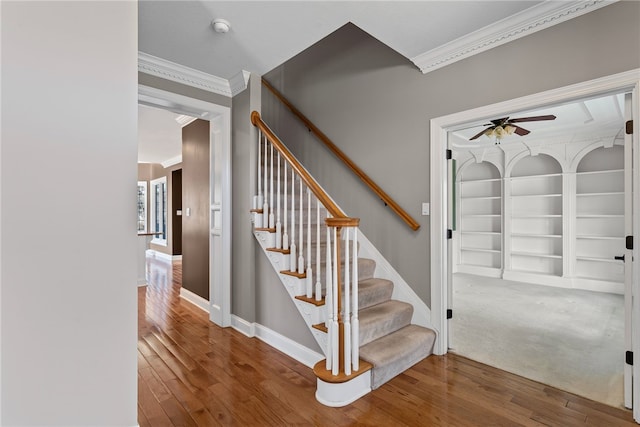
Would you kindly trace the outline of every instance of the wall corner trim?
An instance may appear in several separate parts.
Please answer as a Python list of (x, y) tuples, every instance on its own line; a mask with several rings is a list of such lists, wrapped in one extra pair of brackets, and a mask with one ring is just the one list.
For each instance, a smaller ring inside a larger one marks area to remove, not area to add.
[(413, 57), (411, 61), (425, 74), (464, 59), (566, 21), (614, 3), (619, 0), (573, 0), (557, 2), (546, 1), (525, 10), (519, 13), (482, 28), (436, 48)]
[(242, 70), (230, 79), (226, 79), (221, 77), (210, 74), (139, 51), (138, 54), (138, 71), (158, 77), (228, 97), (232, 97), (246, 89), (248, 80), (249, 72)]

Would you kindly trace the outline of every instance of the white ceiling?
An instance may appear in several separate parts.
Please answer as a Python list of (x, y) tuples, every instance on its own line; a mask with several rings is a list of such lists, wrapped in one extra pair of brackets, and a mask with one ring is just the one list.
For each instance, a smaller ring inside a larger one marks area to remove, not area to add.
[[(260, 1), (164, 1), (140, 0), (138, 4), (138, 46), (140, 52), (222, 79), (232, 79), (244, 70), (263, 75), (349, 22), (354, 24), (414, 62), (425, 72), (425, 68), (443, 66), (464, 56), (478, 52), (609, 4), (611, 0), (599, 2), (561, 1), (483, 1)], [(181, 153), (179, 134), (180, 126), (175, 120), (175, 114), (140, 106), (139, 147), (139, 161), (160, 163), (176, 157)], [(223, 18), (230, 22), (231, 30), (226, 34), (215, 33), (210, 24), (214, 18)], [(543, 126), (550, 126), (548, 122), (522, 124), (535, 135), (542, 135)], [(558, 119), (552, 126), (565, 126), (565, 119), (571, 114), (567, 111), (558, 111)], [(552, 114), (546, 108), (542, 114)], [(575, 112), (584, 110), (580, 105)]]
[(175, 120), (179, 115), (169, 111), (138, 104), (138, 163), (162, 163), (181, 156), (182, 148), (182, 125)]
[[(139, 51), (219, 77), (229, 79), (243, 70), (263, 75), (349, 22), (355, 25), (410, 59), (543, 2), (539, 1), (139, 1), (138, 6), (139, 32)], [(231, 30), (226, 34), (215, 33), (210, 24), (214, 18), (223, 18), (230, 22)]]
[[(545, 143), (583, 141), (589, 139), (622, 137), (624, 122), (624, 94), (613, 94), (600, 97), (524, 112), (514, 112), (509, 116), (513, 118), (546, 115), (555, 115), (556, 119), (552, 121), (525, 122), (516, 124), (532, 132), (528, 135), (522, 136), (514, 134), (501, 139), (500, 146), (505, 147), (511, 144), (522, 143)], [(468, 140), (480, 132), (491, 119), (498, 119), (505, 116), (492, 118), (474, 123), (465, 124), (462, 128), (451, 133), (451, 147), (457, 150), (495, 147), (495, 140), (484, 135), (473, 141)]]

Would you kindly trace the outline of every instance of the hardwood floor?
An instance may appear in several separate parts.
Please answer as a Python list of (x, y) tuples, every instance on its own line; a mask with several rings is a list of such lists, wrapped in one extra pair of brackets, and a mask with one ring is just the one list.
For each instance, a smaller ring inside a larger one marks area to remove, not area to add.
[(335, 426), (341, 425), (405, 426), (635, 426), (630, 411), (607, 406), (495, 369), (456, 355), (432, 356), (351, 405), (341, 408), (327, 408), (315, 400), (315, 377), (310, 369), (255, 338), (249, 338), (230, 328), (222, 329), (210, 322), (206, 313), (180, 298), (181, 265), (149, 260), (150, 286), (139, 288), (138, 388), (138, 420), (140, 426), (273, 426), (296, 425)]

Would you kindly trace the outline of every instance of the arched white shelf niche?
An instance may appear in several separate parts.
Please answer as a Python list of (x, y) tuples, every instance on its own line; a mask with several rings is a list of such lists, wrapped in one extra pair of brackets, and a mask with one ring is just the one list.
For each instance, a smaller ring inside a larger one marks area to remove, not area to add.
[(618, 288), (621, 293), (624, 279), (624, 264), (613, 257), (624, 254), (625, 250), (624, 237), (624, 149), (622, 145), (614, 145), (607, 148), (601, 146), (590, 151), (579, 161), (576, 171), (576, 194), (575, 271), (576, 279), (590, 282), (592, 286), (607, 290)]
[(478, 162), (474, 159), (469, 159), (461, 165), (456, 174), (457, 201), (456, 220), (457, 225), (454, 235), (454, 272), (462, 272), (500, 278), (502, 270), (502, 178), (499, 170), (495, 165), (487, 161)]
[(517, 156), (508, 171), (509, 175), (505, 178), (505, 210), (510, 215), (505, 219), (506, 243), (505, 261), (506, 266), (505, 277), (509, 276), (513, 279), (538, 283), (549, 277), (563, 277), (563, 172), (561, 164), (552, 156), (545, 154), (531, 155), (526, 152), (521, 156)]

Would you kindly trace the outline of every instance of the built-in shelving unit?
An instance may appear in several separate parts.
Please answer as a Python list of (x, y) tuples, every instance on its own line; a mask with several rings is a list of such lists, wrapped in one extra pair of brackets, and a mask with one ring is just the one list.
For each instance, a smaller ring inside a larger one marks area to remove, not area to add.
[(607, 145), (589, 142), (579, 144), (566, 144), (545, 153), (504, 150), (491, 155), (483, 154), (484, 160), (479, 162), (477, 157), (458, 155), (457, 163), (461, 165), (458, 170), (456, 194), (458, 228), (454, 234), (454, 258), (457, 262), (456, 271), (547, 285), (623, 293), (624, 263), (613, 258), (625, 254), (624, 223), (625, 219), (624, 150), (621, 143)]
[(599, 156), (600, 161), (595, 161), (589, 157), (596, 156), (602, 149), (598, 149), (586, 156), (578, 166), (576, 177), (576, 264), (575, 273), (578, 278), (611, 282), (624, 282), (624, 264), (613, 257), (624, 254), (624, 184), (623, 151), (621, 147), (617, 147), (618, 155)]
[(472, 272), (483, 272), (487, 274), (489, 270), (500, 271), (502, 262), (502, 207), (502, 182), (499, 172), (493, 165), (486, 163), (478, 163), (467, 169), (459, 182), (460, 205), (459, 230), (459, 256), (461, 271)]
[(511, 242), (510, 246), (511, 270), (516, 271), (546, 275), (561, 276), (563, 272), (562, 247), (562, 207), (563, 203), (562, 184), (562, 174), (558, 172), (535, 175), (525, 175), (508, 178), (510, 182), (511, 225), (510, 230)]

